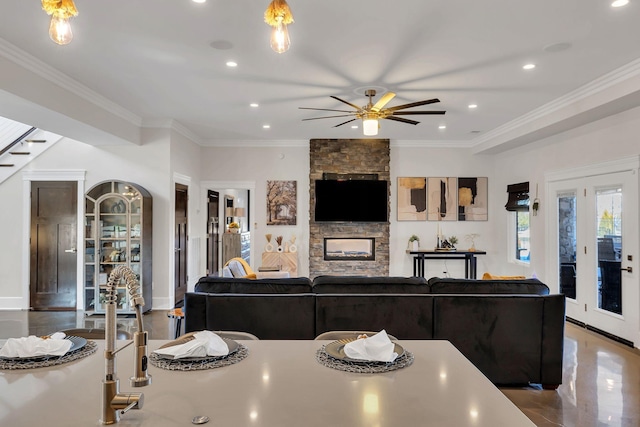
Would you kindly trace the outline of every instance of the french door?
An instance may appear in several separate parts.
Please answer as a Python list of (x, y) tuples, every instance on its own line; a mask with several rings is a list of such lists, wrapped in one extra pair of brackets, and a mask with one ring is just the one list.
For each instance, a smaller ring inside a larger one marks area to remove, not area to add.
[(636, 345), (640, 345), (640, 296), (638, 278), (638, 175), (637, 168), (628, 170), (547, 182), (553, 211), (549, 217), (553, 251), (548, 263), (555, 275), (557, 290), (567, 296), (567, 317)]

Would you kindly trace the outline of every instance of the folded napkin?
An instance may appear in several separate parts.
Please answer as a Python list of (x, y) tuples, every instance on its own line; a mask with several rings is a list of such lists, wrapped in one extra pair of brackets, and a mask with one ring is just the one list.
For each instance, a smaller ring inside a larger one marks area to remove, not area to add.
[(67, 353), (73, 344), (71, 340), (65, 339), (65, 333), (57, 333), (46, 339), (34, 336), (18, 338), (9, 338), (0, 350), (0, 356), (11, 358), (25, 358), (49, 355), (54, 356), (61, 356)]
[(383, 330), (371, 337), (361, 339), (357, 339), (348, 343), (344, 347), (344, 352), (346, 356), (352, 359), (386, 362), (392, 362), (399, 356), (395, 351), (394, 353), (395, 344), (391, 342), (385, 330)]
[(218, 335), (210, 331), (205, 330), (193, 333), (193, 339), (183, 344), (163, 348), (155, 350), (155, 353), (163, 355), (171, 356), (175, 359), (190, 357), (225, 356), (229, 354), (229, 349), (227, 343)]

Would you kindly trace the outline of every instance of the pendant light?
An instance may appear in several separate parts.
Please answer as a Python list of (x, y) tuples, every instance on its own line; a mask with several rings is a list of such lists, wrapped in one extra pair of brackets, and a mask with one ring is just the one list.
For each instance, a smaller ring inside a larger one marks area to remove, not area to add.
[(284, 53), (290, 48), (290, 40), (287, 25), (294, 22), (292, 14), (286, 1), (284, 0), (273, 0), (268, 7), (264, 15), (264, 19), (267, 24), (273, 27), (272, 30), (270, 40), (270, 45), (273, 50), (278, 53)]
[(74, 3), (73, 0), (42, 0), (42, 8), (51, 18), (49, 30), (49, 33), (51, 40), (60, 45), (65, 45), (71, 42), (73, 35), (69, 20), (73, 17), (77, 16), (78, 12)]

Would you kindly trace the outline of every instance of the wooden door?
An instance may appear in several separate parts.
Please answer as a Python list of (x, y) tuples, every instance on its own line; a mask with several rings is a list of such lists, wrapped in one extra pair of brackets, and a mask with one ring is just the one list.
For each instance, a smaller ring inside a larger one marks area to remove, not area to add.
[(188, 237), (187, 233), (188, 197), (188, 187), (181, 184), (176, 184), (175, 195), (175, 269), (174, 288), (175, 304), (180, 306), (183, 301), (187, 288), (188, 279), (187, 270), (187, 247)]
[(208, 193), (207, 231), (207, 259), (206, 263), (207, 269), (207, 274), (213, 275), (219, 273), (219, 247), (220, 243), (219, 224), (219, 193), (211, 190)]
[(77, 303), (77, 182), (32, 182), (31, 201), (30, 271), (30, 305), (32, 310), (76, 310)]

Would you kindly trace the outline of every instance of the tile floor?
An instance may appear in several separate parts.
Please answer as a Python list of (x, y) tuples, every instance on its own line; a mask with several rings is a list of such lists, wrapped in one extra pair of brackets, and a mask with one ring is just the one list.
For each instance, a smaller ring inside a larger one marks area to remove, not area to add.
[[(537, 426), (593, 427), (608, 426), (640, 427), (640, 351), (626, 346), (567, 322), (566, 329), (563, 373), (564, 377), (563, 384), (555, 391), (543, 390), (537, 386), (511, 388), (501, 387), (502, 392), (520, 408)], [(103, 328), (104, 316), (86, 316), (80, 312), (44, 312), (0, 311), (0, 338), (5, 338), (29, 335), (43, 335), (62, 329), (78, 327)], [(175, 321), (168, 318), (166, 310), (154, 310), (144, 316), (144, 325), (151, 339), (173, 339), (175, 332)], [(118, 328), (135, 333), (135, 318), (118, 317)]]

